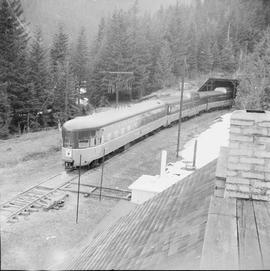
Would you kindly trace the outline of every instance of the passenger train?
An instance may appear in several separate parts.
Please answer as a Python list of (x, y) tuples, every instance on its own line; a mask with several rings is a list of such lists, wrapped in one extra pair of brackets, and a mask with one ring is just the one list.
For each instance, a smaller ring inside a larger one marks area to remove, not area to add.
[[(62, 129), (62, 137), (63, 141), (62, 156), (66, 169), (77, 168), (80, 164), (80, 155), (81, 157), (81, 166), (89, 166), (97, 161), (105, 155), (113, 152), (121, 147), (128, 146), (129, 143), (162, 127), (167, 127), (178, 120), (180, 106), (179, 101), (179, 97), (169, 97), (166, 99), (148, 100), (122, 108), (116, 108), (86, 116), (77, 117), (64, 123)], [(226, 93), (218, 91), (192, 92), (189, 98), (185, 98), (183, 101), (182, 118), (190, 117), (215, 109), (228, 107), (232, 106), (233, 100), (233, 92), (227, 90)]]

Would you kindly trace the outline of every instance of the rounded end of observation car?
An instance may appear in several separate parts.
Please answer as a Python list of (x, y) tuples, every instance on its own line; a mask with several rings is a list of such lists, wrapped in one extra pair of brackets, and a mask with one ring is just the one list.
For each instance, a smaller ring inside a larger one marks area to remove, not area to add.
[(65, 166), (66, 169), (70, 169), (74, 167), (74, 163), (72, 150), (73, 149), (69, 148), (62, 147), (62, 161), (64, 162)]
[(82, 127), (85, 123), (89, 121), (89, 116), (79, 116), (81, 117), (76, 117), (73, 119), (67, 121), (63, 124), (62, 129), (66, 130), (67, 131), (72, 131), (77, 128), (78, 129), (82, 129), (79, 127)]
[(65, 169), (74, 169), (74, 161), (70, 162), (66, 162), (65, 160), (64, 164), (65, 162)]

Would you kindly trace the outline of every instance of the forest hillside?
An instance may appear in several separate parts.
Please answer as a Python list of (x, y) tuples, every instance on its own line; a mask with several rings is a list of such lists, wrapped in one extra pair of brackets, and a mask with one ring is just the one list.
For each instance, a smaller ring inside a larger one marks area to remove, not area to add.
[[(109, 16), (116, 9), (120, 9), (127, 10), (133, 4), (134, 0), (56, 0), (21, 0), (26, 20), (29, 24), (30, 29), (33, 31), (39, 26), (42, 30), (44, 39), (49, 45), (52, 41), (55, 29), (57, 28), (59, 23), (64, 24), (72, 40), (75, 40), (82, 26), (87, 27), (87, 39), (90, 43), (97, 32), (97, 27), (101, 18)], [(139, 0), (140, 13), (149, 12), (153, 12), (159, 9), (161, 5), (166, 6), (176, 3), (176, 0)]]
[[(115, 98), (116, 87), (119, 91), (119, 100), (127, 102), (137, 101), (155, 91), (178, 84), (184, 68), (186, 76), (190, 79), (215, 73), (241, 78), (236, 103), (239, 108), (260, 108), (269, 109), (270, 83), (270, 0), (203, 0), (176, 1), (170, 5), (154, 6), (151, 0), (144, 1), (144, 10), (140, 5), (140, 1), (112, 0), (86, 1), (52, 0), (1, 0), (0, 6), (0, 137), (5, 138), (10, 134), (31, 131), (53, 126), (80, 115), (89, 114), (95, 108), (110, 105)], [(35, 23), (48, 27), (47, 31), (44, 27), (32, 29), (28, 24), (29, 17)], [(52, 37), (51, 42), (47, 42), (48, 29)], [(69, 6), (61, 5), (62, 1), (68, 1)], [(152, 12), (141, 12), (153, 7)], [(85, 7), (85, 14), (79, 11)], [(115, 72), (123, 72), (118, 77)], [(108, 15), (103, 15), (110, 10)], [(70, 8), (73, 12), (70, 16)]]

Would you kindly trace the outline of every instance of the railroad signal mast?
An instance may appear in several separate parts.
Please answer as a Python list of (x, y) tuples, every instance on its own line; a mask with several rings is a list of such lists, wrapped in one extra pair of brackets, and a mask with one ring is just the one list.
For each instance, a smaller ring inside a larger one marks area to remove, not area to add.
[[(130, 82), (133, 78), (134, 73), (133, 72), (117, 71), (100, 71), (100, 73), (112, 75), (116, 75), (116, 78), (115, 82), (109, 84), (109, 88), (111, 93), (115, 92), (116, 94), (116, 108), (118, 107), (119, 101), (119, 87), (121, 80), (120, 82), (120, 77), (121, 75), (128, 76), (126, 79), (125, 78), (127, 85), (129, 80)], [(129, 89), (131, 89), (131, 86), (128, 86)]]

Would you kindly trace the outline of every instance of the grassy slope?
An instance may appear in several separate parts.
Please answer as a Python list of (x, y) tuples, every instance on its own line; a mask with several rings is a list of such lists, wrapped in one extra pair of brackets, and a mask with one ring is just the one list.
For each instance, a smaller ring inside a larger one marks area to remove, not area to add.
[(19, 137), (15, 137), (8, 140), (0, 140), (0, 154), (1, 152), (0, 161), (0, 168), (4, 168), (9, 167), (16, 166), (18, 163), (25, 162), (32, 159), (41, 158), (45, 156), (60, 150), (61, 146), (61, 133), (57, 130), (51, 130), (49, 131), (44, 131), (26, 134)]
[(0, 180), (1, 202), (5, 201), (20, 192), (37, 183), (42, 179), (52, 175), (56, 172), (58, 172), (62, 169), (61, 154), (61, 135), (58, 130), (51, 130), (49, 131), (45, 131), (33, 133), (25, 134), (19, 137), (15, 137), (8, 140), (0, 140)]

